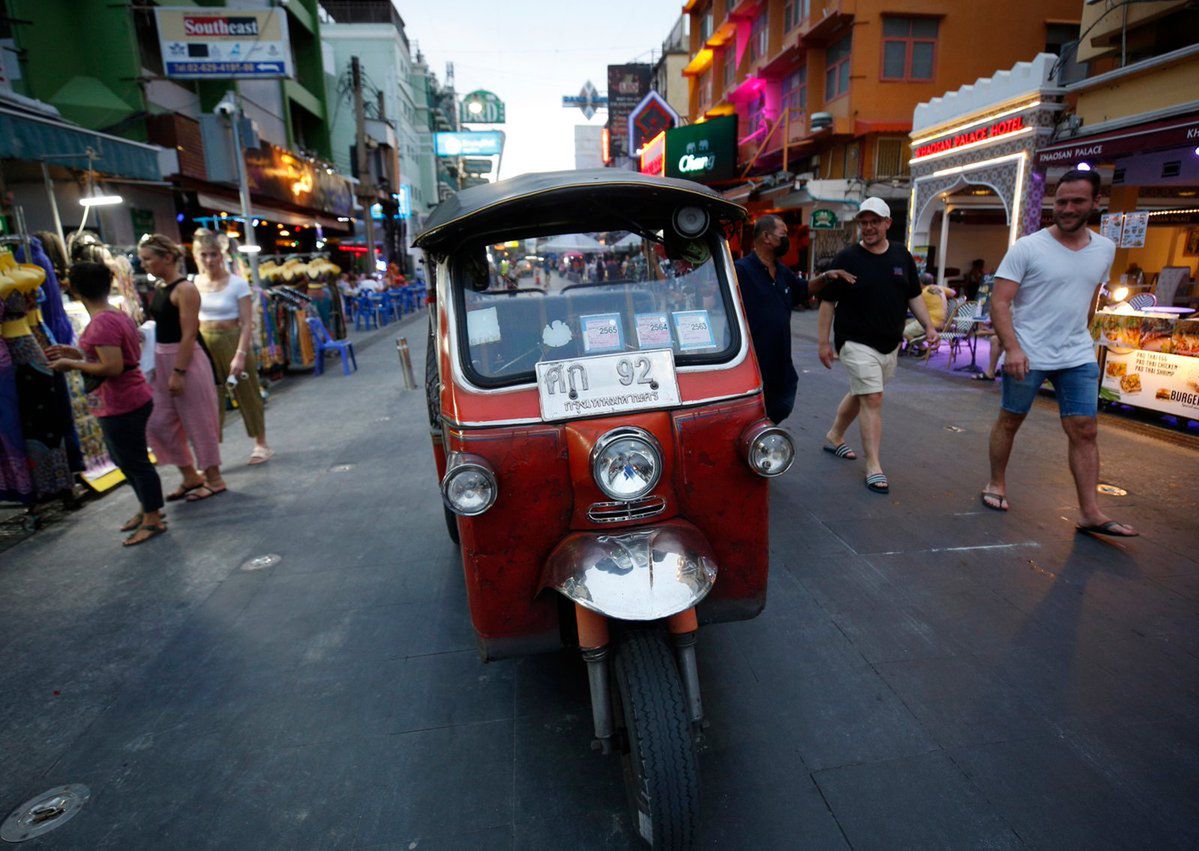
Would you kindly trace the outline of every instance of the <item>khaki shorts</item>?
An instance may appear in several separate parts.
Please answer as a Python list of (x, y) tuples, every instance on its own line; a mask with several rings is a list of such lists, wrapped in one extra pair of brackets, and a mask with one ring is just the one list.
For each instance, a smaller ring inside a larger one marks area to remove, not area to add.
[(847, 340), (840, 350), (839, 357), (845, 367), (850, 379), (850, 391), (853, 396), (883, 392), (885, 382), (894, 376), (897, 363), (898, 348), (885, 355), (866, 345)]

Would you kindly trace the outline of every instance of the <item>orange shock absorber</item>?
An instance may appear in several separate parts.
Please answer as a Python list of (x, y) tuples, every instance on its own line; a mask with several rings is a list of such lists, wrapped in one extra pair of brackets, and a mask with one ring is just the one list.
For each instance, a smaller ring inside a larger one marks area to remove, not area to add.
[(696, 632), (698, 629), (696, 610), (692, 607), (667, 619), (668, 628), (672, 635), (677, 635)]
[(576, 603), (576, 614), (578, 635), (581, 652), (587, 666), (595, 735), (594, 747), (606, 754), (612, 752), (613, 720), (611, 709), (611, 690), (608, 667), (609, 635), (607, 618)]

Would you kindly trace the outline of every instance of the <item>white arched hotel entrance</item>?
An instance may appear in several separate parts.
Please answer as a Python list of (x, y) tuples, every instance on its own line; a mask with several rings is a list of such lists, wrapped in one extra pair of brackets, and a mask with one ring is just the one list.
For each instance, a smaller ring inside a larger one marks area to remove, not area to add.
[(984, 259), (987, 272), (995, 269), (1007, 248), (1020, 236), (1039, 228), (1045, 184), (1043, 171), (1034, 170), (1034, 151), (1051, 137), (1057, 114), (1063, 109), (1062, 90), (1048, 79), (1056, 57), (1043, 53), (1036, 58), (917, 106), (913, 115), (910, 212), (907, 244), (922, 267), (922, 258), (931, 258), (939, 283), (977, 258)]

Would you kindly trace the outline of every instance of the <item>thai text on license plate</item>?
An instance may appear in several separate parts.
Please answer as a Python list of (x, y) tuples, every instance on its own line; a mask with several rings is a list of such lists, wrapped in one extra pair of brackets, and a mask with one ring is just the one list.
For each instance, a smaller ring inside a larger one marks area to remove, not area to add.
[(546, 421), (603, 415), (634, 410), (665, 408), (678, 405), (680, 401), (672, 350), (660, 350), (614, 354), (537, 363), (536, 370), (541, 416)]

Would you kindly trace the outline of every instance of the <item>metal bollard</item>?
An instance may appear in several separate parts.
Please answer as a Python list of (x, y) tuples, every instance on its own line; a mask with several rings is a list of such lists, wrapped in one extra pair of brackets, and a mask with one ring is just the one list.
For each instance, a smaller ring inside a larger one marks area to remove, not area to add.
[(405, 337), (399, 337), (396, 341), (397, 350), (402, 367), (405, 389), (410, 390), (414, 390), (418, 389), (414, 374), (409, 347)]

